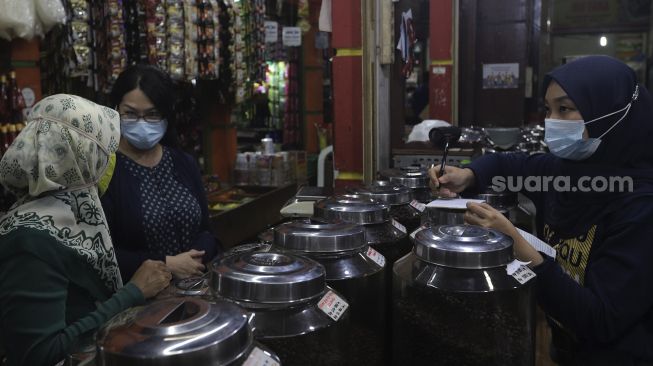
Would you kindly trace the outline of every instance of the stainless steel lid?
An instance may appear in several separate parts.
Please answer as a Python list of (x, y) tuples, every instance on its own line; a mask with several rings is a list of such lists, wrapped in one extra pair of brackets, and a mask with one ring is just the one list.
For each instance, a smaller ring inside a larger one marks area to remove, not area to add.
[(506, 265), (514, 259), (513, 252), (513, 241), (510, 237), (495, 230), (469, 225), (443, 225), (423, 228), (415, 232), (414, 239), (414, 253), (424, 261), (443, 266), (465, 269), (481, 269)]
[(97, 344), (100, 356), (116, 360), (130, 360), (139, 359), (152, 365), (153, 361), (179, 362), (206, 361), (209, 356), (213, 364), (228, 364), (242, 355), (254, 341), (248, 323), (248, 317), (245, 311), (235, 304), (223, 301), (212, 303), (196, 298), (172, 298), (154, 302), (137, 312), (128, 310), (109, 321), (98, 333)]
[(361, 195), (349, 194), (330, 197), (315, 204), (314, 212), (314, 216), (329, 221), (335, 221), (339, 220), (351, 223), (364, 224), (376, 224), (385, 222), (390, 220), (390, 205), (376, 201)]
[(405, 167), (401, 168), (397, 168), (384, 170), (380, 172), (381, 176), (388, 178), (390, 182), (400, 184), (413, 189), (416, 188), (429, 188), (430, 178), (426, 169), (419, 167)]
[(388, 181), (376, 181), (363, 187), (359, 187), (352, 189), (352, 193), (361, 195), (392, 205), (398, 205), (409, 204), (413, 198), (412, 190), (406, 186)]
[(250, 252), (222, 258), (213, 268), (211, 283), (213, 288), (219, 295), (236, 301), (275, 304), (304, 302), (321, 294), (325, 288), (325, 271), (323, 266), (313, 260), (297, 255), (269, 251), (271, 252)]
[(518, 192), (513, 192), (507, 191), (501, 192), (495, 191), (491, 189), (487, 191), (478, 195), (477, 198), (485, 200), (490, 206), (497, 208), (510, 208), (518, 206)]
[(275, 245), (284, 249), (304, 252), (309, 253), (333, 253), (356, 250), (366, 246), (364, 226), (348, 223), (342, 221), (333, 223), (321, 222), (308, 219), (304, 219), (285, 223), (280, 225), (275, 228), (274, 239)]

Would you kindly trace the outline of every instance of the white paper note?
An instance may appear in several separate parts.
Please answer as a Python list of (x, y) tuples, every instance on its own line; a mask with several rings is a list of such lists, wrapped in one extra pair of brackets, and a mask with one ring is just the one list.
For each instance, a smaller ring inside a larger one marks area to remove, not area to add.
[(481, 203), (485, 202), (484, 200), (474, 199), (468, 199), (457, 198), (453, 199), (440, 199), (432, 201), (426, 205), (427, 207), (436, 208), (453, 209), (457, 209), (466, 210), (468, 201), (469, 202)]
[(556, 258), (556, 250), (552, 247), (540, 239), (533, 235), (527, 232), (517, 228), (518, 231), (531, 246), (538, 251), (541, 252), (554, 259)]

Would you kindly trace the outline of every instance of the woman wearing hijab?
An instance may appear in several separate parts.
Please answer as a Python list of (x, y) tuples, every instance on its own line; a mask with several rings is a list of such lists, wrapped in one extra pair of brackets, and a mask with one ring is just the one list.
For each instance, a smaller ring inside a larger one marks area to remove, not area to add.
[[(538, 276), (537, 297), (540, 305), (547, 314), (553, 337), (551, 351), (552, 358), (562, 364), (615, 365), (653, 364), (653, 197), (653, 102), (648, 91), (637, 83), (635, 74), (626, 64), (606, 56), (589, 56), (554, 69), (545, 79), (547, 115), (545, 122), (545, 138), (551, 153), (528, 156), (524, 154), (493, 154), (482, 157), (463, 169), (447, 167), (445, 176), (437, 177), (437, 168), (430, 170), (434, 183), (445, 196), (457, 192), (481, 190), (491, 185), (495, 176), (504, 179), (532, 177), (565, 177), (570, 184), (557, 185), (570, 190), (561, 191), (552, 184), (537, 192), (522, 190), (537, 206), (538, 235), (557, 250), (556, 259), (551, 259), (532, 248), (505, 217), (486, 204), (468, 204), (467, 223), (493, 228), (510, 235), (514, 239), (516, 259), (527, 262)], [(632, 180), (632, 184), (615, 185), (614, 190), (592, 189), (591, 182), (610, 177), (624, 177)]]
[(111, 101), (120, 114), (122, 138), (118, 149), (115, 173), (107, 191), (102, 200), (116, 249), (118, 263), (124, 277), (129, 279), (140, 264), (149, 259), (163, 261), (177, 278), (201, 275), (206, 263), (216, 255), (218, 250), (217, 241), (210, 231), (207, 200), (199, 168), (194, 158), (177, 148), (175, 125), (175, 88), (168, 75), (153, 66), (137, 65), (124, 70), (115, 82), (111, 95)]
[(18, 136), (0, 161), (0, 183), (17, 196), (18, 201), (0, 220), (0, 339), (6, 348), (8, 365), (53, 365), (60, 361), (112, 316), (155, 295), (169, 283), (171, 276), (163, 263), (151, 261), (144, 264), (125, 286), (122, 281), (98, 192), (98, 181), (110, 174), (110, 161), (119, 141), (119, 118), (115, 111), (76, 96), (60, 94), (45, 98), (35, 105), (25, 128)]

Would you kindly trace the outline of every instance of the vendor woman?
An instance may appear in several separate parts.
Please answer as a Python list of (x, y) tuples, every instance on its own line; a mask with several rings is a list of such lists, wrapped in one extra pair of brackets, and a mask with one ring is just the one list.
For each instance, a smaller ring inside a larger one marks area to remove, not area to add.
[(125, 70), (118, 78), (111, 93), (111, 100), (120, 115), (121, 136), (114, 175), (107, 192), (102, 199), (117, 253), (118, 263), (124, 278), (130, 278), (138, 266), (147, 259), (163, 261), (177, 278), (201, 275), (205, 268), (205, 264), (218, 253), (218, 244), (209, 227), (208, 204), (198, 165), (194, 158), (178, 148), (175, 126), (175, 88), (169, 76), (153, 66), (137, 65)]
[[(637, 82), (636, 74), (624, 63), (606, 56), (593, 56), (582, 58), (555, 69), (545, 77), (547, 115), (545, 122), (545, 138), (551, 153), (534, 155), (516, 154), (493, 154), (484, 156), (463, 169), (448, 167), (444, 176), (436, 176), (437, 168), (429, 172), (443, 195), (488, 187), (495, 176), (503, 179), (561, 177), (570, 183), (542, 187), (536, 192), (529, 188), (522, 191), (537, 205), (538, 235), (557, 250), (557, 258), (551, 259), (532, 248), (505, 217), (487, 204), (469, 204), (465, 218), (468, 223), (494, 228), (514, 238), (516, 258), (528, 262), (538, 277), (537, 296), (539, 304), (547, 314), (553, 337), (551, 351), (552, 359), (563, 365), (640, 365), (653, 363), (653, 107), (650, 93)], [(610, 182), (611, 177), (625, 178), (625, 184), (607, 186), (600, 182)]]

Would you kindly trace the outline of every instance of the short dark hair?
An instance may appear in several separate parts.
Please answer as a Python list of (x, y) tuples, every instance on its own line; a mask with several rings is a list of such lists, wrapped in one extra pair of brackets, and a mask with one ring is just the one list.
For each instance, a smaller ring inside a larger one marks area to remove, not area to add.
[(117, 107), (122, 101), (124, 95), (136, 89), (140, 89), (152, 102), (155, 107), (168, 122), (167, 130), (161, 141), (163, 145), (176, 147), (178, 144), (175, 116), (175, 107), (177, 100), (176, 92), (174, 84), (171, 78), (159, 68), (148, 65), (135, 65), (127, 68), (121, 73), (114, 84), (110, 94), (110, 101), (113, 107)]

